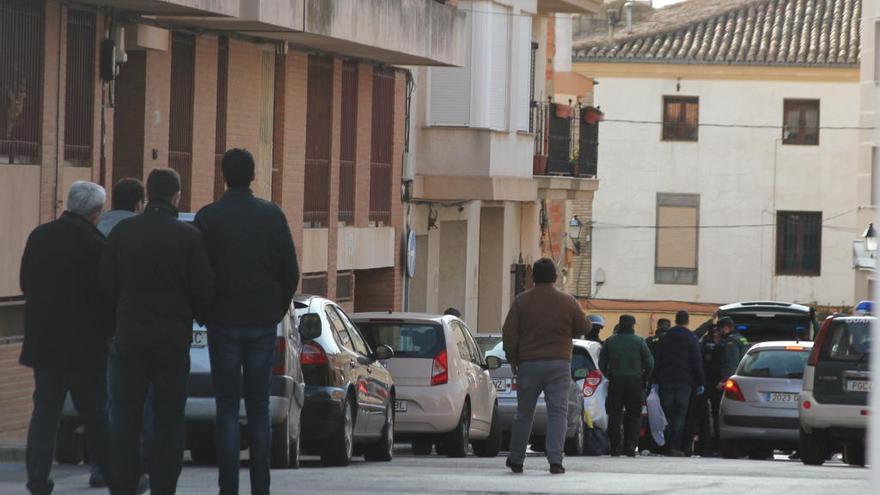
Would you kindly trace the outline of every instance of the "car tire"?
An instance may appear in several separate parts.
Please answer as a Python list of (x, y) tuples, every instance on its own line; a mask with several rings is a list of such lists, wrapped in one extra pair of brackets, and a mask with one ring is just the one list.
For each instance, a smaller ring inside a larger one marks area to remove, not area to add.
[(353, 405), (349, 399), (346, 399), (343, 405), (341, 413), (341, 421), (336, 432), (333, 433), (329, 441), (321, 454), (321, 463), (328, 466), (347, 466), (351, 463), (354, 447), (354, 440), (353, 436), (355, 417), (354, 419)]
[(496, 457), (501, 449), (501, 445), (502, 435), (499, 415), (497, 405), (494, 405), (493, 410), (489, 435), (485, 440), (473, 441), (472, 445), (474, 453), (479, 457), (490, 458)]
[(546, 449), (546, 441), (545, 437), (541, 436), (534, 436), (530, 445), (531, 449), (535, 452), (544, 452)]
[(427, 438), (417, 438), (412, 441), (412, 448), (414, 455), (422, 456), (431, 455), (433, 447), (433, 443), (431, 439)]
[(736, 459), (741, 457), (741, 452), (739, 442), (735, 440), (731, 439), (721, 439), (719, 445), (719, 452), (722, 458), (727, 459)]
[(444, 456), (448, 454), (448, 449), (447, 444), (445, 439), (440, 439), (434, 442), (434, 449), (438, 455)]
[(56, 435), (55, 460), (60, 464), (71, 464), (75, 465), (83, 462), (86, 457), (84, 436), (77, 432), (74, 421), (62, 420), (59, 424)]
[(847, 464), (854, 466), (858, 466), (865, 467), (866, 459), (865, 445), (862, 443), (852, 443), (844, 446), (843, 453), (843, 461)]
[(579, 422), (577, 430), (571, 438), (566, 438), (564, 446), (564, 452), (566, 456), (582, 456), (584, 452), (585, 436), (585, 430), (586, 428), (582, 421)]
[(271, 442), (270, 465), (272, 469), (287, 469), (290, 465), (290, 419), (288, 415), (283, 422), (272, 426), (271, 433)]
[(824, 434), (819, 430), (809, 433), (802, 429), (799, 434), (801, 459), (804, 465), (811, 465), (818, 466), (823, 464), (828, 459), (828, 445)]
[(364, 453), (365, 460), (369, 462), (387, 462), (391, 461), (393, 457), (394, 439), (394, 414), (393, 401), (391, 401), (386, 408), (386, 417), (381, 438), (373, 444), (366, 446)]
[(203, 438), (199, 443), (199, 445), (191, 447), (190, 452), (193, 463), (200, 466), (208, 466), (217, 464), (217, 454), (214, 439)]
[(458, 423), (454, 430), (447, 435), (446, 445), (448, 458), (462, 458), (467, 456), (469, 444), (469, 439), (471, 420), (469, 403), (465, 402), (463, 406), (460, 418)]

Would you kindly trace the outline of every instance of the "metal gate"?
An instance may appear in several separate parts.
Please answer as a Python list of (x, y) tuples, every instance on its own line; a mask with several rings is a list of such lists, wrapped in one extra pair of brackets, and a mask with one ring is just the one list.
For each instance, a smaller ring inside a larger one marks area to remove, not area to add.
[(192, 161), (194, 93), (195, 38), (192, 36), (174, 32), (172, 39), (170, 110), (169, 122), (170, 126), (168, 165), (180, 174), (181, 184), (181, 195), (179, 206), (180, 211), (189, 211), (191, 207)]

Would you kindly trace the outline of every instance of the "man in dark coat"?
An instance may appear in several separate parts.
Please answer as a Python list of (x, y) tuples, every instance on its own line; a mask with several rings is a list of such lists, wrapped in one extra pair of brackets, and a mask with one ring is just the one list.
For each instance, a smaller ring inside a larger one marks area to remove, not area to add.
[(220, 494), (237, 494), (239, 489), (240, 437), (239, 403), (244, 396), (250, 439), (250, 472), (251, 494), (269, 495), (271, 430), (269, 411), (270, 382), (277, 325), (287, 314), (300, 277), (295, 249), (286, 217), (279, 207), (272, 203), (255, 197), (249, 186), (254, 179), (255, 163), (250, 151), (234, 148), (226, 152), (221, 163), (227, 190), (220, 200), (201, 209), (194, 222), (204, 235), (211, 264), (216, 275), (216, 296), (209, 312), (205, 315), (213, 385), (216, 398), (216, 429)]
[(664, 412), (669, 423), (667, 438), (667, 455), (678, 457), (684, 456), (682, 449), (688, 409), (692, 394), (702, 395), (704, 391), (704, 380), (699, 342), (692, 332), (688, 329), (689, 315), (686, 311), (679, 311), (675, 318), (676, 326), (670, 329), (657, 345), (656, 363), (654, 373), (653, 387), (659, 387), (659, 392)]
[(34, 407), (28, 432), (26, 461), (28, 478), (27, 487), (32, 494), (50, 494), (54, 485), (50, 477), (57, 429), (66, 394), (70, 392), (74, 405), (84, 422), (91, 453), (107, 477), (107, 439), (106, 378), (107, 340), (112, 333), (112, 315), (109, 305), (100, 288), (98, 277), (100, 261), (105, 247), (105, 239), (95, 226), (104, 205), (106, 194), (102, 187), (91, 182), (77, 181), (69, 189), (66, 210), (59, 219), (39, 226), (29, 235), (21, 262), (20, 283), (25, 300), (25, 337), (20, 360), (21, 364), (33, 368), (35, 387), (33, 398)]
[(155, 429), (150, 466), (150, 485), (152, 493), (174, 494), (181, 469), (185, 438), (184, 410), (187, 396), (186, 388), (190, 369), (189, 349), (192, 338), (193, 319), (203, 314), (213, 295), (213, 274), (201, 234), (195, 227), (178, 220), (176, 206), (180, 196), (180, 178), (173, 169), (154, 169), (147, 179), (148, 204), (143, 214), (122, 220), (111, 232), (102, 262), (102, 283), (114, 297), (116, 304), (116, 334), (113, 352), (111, 470), (111, 493), (129, 495), (136, 492), (140, 473), (140, 437), (146, 391), (152, 386), (155, 415)]

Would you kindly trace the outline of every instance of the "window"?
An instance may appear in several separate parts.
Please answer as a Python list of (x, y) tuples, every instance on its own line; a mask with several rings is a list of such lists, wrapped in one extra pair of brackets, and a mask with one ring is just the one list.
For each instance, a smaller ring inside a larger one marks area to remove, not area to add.
[(663, 96), (663, 126), (662, 139), (666, 141), (698, 141), (699, 117), (699, 102), (698, 97)]
[(333, 309), (338, 313), (341, 320), (345, 326), (351, 340), (354, 350), (358, 353), (364, 356), (370, 356), (371, 352), (369, 347), (366, 343), (364, 339), (350, 320), (345, 312), (340, 308), (336, 307)]
[(66, 164), (87, 167), (92, 165), (92, 150), (94, 111), (96, 32), (96, 18), (93, 12), (70, 10), (68, 14), (67, 37), (65, 109), (64, 159)]
[(350, 270), (348, 271), (343, 271), (337, 272), (336, 295), (336, 302), (344, 302), (353, 300), (354, 278), (354, 272)]
[(181, 211), (191, 211), (190, 203), (192, 188), (192, 160), (195, 70), (195, 40), (193, 36), (174, 32), (172, 39), (170, 107), (169, 118), (169, 154), (168, 161), (169, 167), (175, 169), (180, 175), (181, 186), (179, 206)]
[(301, 293), (304, 294), (326, 297), (327, 295), (327, 273), (312, 273), (310, 274), (303, 274), (301, 281)]
[(784, 99), (783, 144), (806, 145), (819, 145), (819, 100), (810, 100)]
[(430, 324), (379, 322), (367, 322), (357, 325), (360, 331), (373, 348), (383, 344), (392, 348), (395, 352), (395, 357), (402, 358), (432, 358), (438, 355), (446, 346), (445, 338), (441, 326)]
[(472, 351), (467, 339), (464, 328), (458, 322), (453, 322), (449, 325), (451, 326), (454, 341), (461, 359), (473, 362), (474, 358)]
[(372, 143), (370, 175), (370, 205), (369, 220), (377, 224), (388, 225), (391, 220), (391, 202), (392, 162), (394, 129), (395, 93), (395, 74), (394, 70), (374, 67), (372, 111)]
[(469, 349), (471, 357), (471, 361), (476, 364), (482, 366), (484, 362), (483, 354), (479, 346), (474, 339), (472, 334), (468, 328), (464, 324), (459, 324), (464, 332), (465, 336)]
[(327, 227), (329, 217), (330, 173), (330, 153), (331, 147), (333, 80), (333, 58), (310, 55), (308, 65), (305, 165), (304, 183), (308, 185), (303, 195), (304, 201), (303, 219), (306, 227)]
[(853, 362), (865, 362), (870, 355), (871, 345), (871, 326), (869, 322), (863, 321), (854, 322), (840, 321), (835, 323), (827, 330), (828, 334), (820, 355), (822, 360)]
[(342, 82), (341, 113), (341, 137), (338, 218), (339, 222), (343, 222), (350, 225), (354, 223), (357, 142), (358, 66), (356, 62), (347, 62), (343, 63)]
[(740, 376), (752, 377), (775, 378), (802, 379), (807, 359), (810, 353), (810, 348), (795, 351), (791, 350), (771, 349), (758, 351), (747, 354), (736, 373)]
[(339, 315), (332, 306), (328, 305), (325, 309), (325, 313), (330, 323), (330, 326), (336, 336), (338, 344), (349, 350), (354, 350), (354, 346), (342, 320)]
[(656, 229), (655, 264), (655, 284), (673, 284), (696, 285), (698, 278), (699, 194), (672, 194), (658, 193), (657, 198)]
[(588, 372), (597, 370), (597, 367), (589, 353), (585, 350), (579, 347), (574, 347), (572, 355), (572, 360), (571, 365), (572, 375), (573, 377), (576, 370), (585, 370)]
[(821, 250), (822, 212), (803, 212), (781, 211), (777, 213), (776, 265), (776, 275), (819, 276), (821, 271)]
[(225, 184), (222, 172), (222, 159), (226, 149), (227, 98), (228, 84), (229, 50), (229, 37), (219, 37), (218, 45), (217, 84), (216, 109), (215, 136), (215, 166), (214, 189), (214, 199), (218, 201), (225, 191)]
[(44, 3), (25, 0), (0, 0), (0, 163), (19, 164), (38, 164), (40, 157), (43, 69)]

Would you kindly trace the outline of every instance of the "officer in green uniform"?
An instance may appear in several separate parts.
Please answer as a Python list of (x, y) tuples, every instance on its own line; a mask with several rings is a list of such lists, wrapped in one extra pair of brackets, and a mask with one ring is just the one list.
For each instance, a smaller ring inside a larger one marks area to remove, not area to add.
[(724, 345), (724, 360), (722, 378), (716, 386), (717, 390), (722, 390), (725, 382), (735, 373), (740, 362), (750, 346), (749, 341), (736, 330), (733, 320), (729, 317), (722, 317), (717, 324), (717, 328), (721, 332)]

